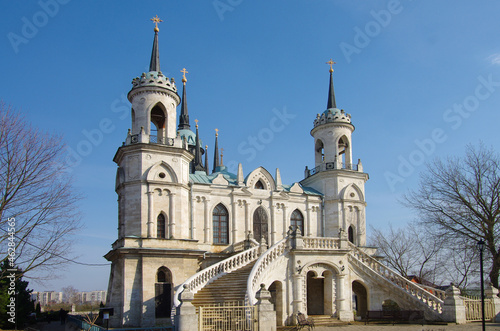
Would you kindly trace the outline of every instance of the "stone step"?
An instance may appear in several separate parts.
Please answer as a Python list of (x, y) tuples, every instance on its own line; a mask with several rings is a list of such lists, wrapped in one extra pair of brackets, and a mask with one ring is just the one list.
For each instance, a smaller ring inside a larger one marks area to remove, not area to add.
[(254, 264), (253, 262), (251, 264), (223, 276), (213, 281), (197, 292), (194, 296), (193, 304), (197, 307), (202, 306), (216, 304), (221, 304), (231, 302), (239, 302), (243, 303), (245, 299), (247, 280)]
[(312, 319), (314, 323), (315, 327), (318, 326), (336, 326), (347, 325), (350, 323), (346, 322), (340, 321), (336, 318), (328, 315), (309, 315), (308, 317)]

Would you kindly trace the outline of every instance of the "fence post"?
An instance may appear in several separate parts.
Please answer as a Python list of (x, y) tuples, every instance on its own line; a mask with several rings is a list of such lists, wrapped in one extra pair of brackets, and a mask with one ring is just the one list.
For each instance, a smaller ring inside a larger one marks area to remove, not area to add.
[(259, 326), (259, 331), (276, 331), (276, 313), (274, 310), (273, 304), (270, 302), (271, 296), (269, 291), (265, 289), (265, 284), (260, 284), (261, 288), (256, 294), (256, 299), (258, 300), (257, 305), (258, 322)]
[(194, 294), (187, 290), (187, 285), (184, 285), (184, 291), (181, 293), (180, 298), (181, 303), (179, 307), (177, 307), (177, 313), (175, 317), (175, 323), (177, 331), (190, 331), (194, 330), (194, 327), (198, 330), (198, 317), (196, 313), (196, 309), (192, 302), (194, 299)]
[(499, 290), (494, 287), (490, 284), (485, 290), (485, 299), (488, 299), (492, 301), (493, 305), (493, 321), (496, 322), (500, 322), (500, 299), (498, 296)]
[(452, 284), (446, 291), (446, 297), (444, 301), (443, 310), (443, 316), (445, 321), (449, 322), (453, 322), (458, 324), (462, 324), (466, 323), (466, 313), (464, 301), (460, 296), (460, 290)]

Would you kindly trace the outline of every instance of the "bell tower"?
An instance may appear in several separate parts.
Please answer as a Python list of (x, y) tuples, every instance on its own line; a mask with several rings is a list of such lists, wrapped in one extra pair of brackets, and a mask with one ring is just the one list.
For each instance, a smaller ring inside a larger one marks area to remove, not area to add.
[(337, 108), (335, 97), (333, 81), (333, 66), (335, 62), (331, 60), (326, 63), (330, 65), (330, 77), (327, 104), (327, 108), (322, 114), (317, 114), (311, 134), (314, 139), (314, 155), (315, 165), (313, 169), (306, 168), (305, 178), (300, 184), (316, 189), (324, 195), (323, 221), (322, 234), (326, 237), (336, 237), (340, 235), (346, 235), (351, 242), (359, 246), (364, 246), (366, 242), (365, 208), (366, 206), (364, 185), (368, 178), (368, 174), (364, 173), (360, 159), (357, 163), (353, 163), (352, 134), (355, 128), (351, 121), (351, 116), (342, 109)]
[(180, 103), (180, 98), (173, 78), (169, 79), (163, 75), (160, 69), (160, 64), (158, 42), (158, 34), (159, 30), (157, 24), (162, 21), (156, 16), (152, 19), (155, 24), (155, 32), (150, 64), (149, 73), (144, 73), (139, 77), (134, 78), (132, 82), (133, 86), (131, 90), (128, 94), (128, 98), (132, 105), (132, 124), (131, 135), (141, 135), (141, 142), (147, 143), (147, 142), (164, 144), (176, 137), (176, 108)]

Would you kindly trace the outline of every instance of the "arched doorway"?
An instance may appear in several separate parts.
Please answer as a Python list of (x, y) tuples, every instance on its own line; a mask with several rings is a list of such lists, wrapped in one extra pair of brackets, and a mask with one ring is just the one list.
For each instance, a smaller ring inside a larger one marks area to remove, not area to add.
[(320, 275), (319, 276), (313, 271), (309, 271), (307, 274), (307, 315), (324, 315), (324, 276)]
[(254, 239), (258, 241), (260, 243), (263, 237), (265, 239), (267, 243), (269, 242), (268, 237), (268, 224), (267, 215), (263, 207), (261, 206), (255, 210), (253, 217), (253, 225)]
[(156, 276), (155, 291), (155, 318), (171, 318), (171, 313), (173, 293), (172, 275), (169, 269), (165, 267), (162, 267), (158, 269)]
[(367, 301), (367, 291), (364, 285), (357, 281), (352, 282), (353, 304), (353, 309), (357, 311), (356, 312), (357, 316), (361, 316), (363, 318), (366, 316), (368, 304)]
[(269, 291), (271, 295), (271, 300), (270, 300), (274, 307), (274, 309), (276, 313), (276, 320), (277, 326), (283, 326), (283, 298), (282, 283), (279, 281), (274, 281), (269, 288)]

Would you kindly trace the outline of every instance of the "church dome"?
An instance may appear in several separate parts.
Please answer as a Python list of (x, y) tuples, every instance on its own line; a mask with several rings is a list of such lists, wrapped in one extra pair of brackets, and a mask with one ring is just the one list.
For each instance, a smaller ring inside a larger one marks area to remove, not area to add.
[[(181, 139), (183, 139), (185, 138), (188, 144), (189, 145), (193, 146), (196, 145), (196, 134), (192, 131), (189, 129), (183, 129), (177, 131)], [(202, 143), (200, 139), (200, 141), (200, 146)]]
[(314, 121), (314, 127), (316, 127), (323, 124), (330, 123), (347, 123), (351, 124), (351, 115), (347, 113), (342, 109), (334, 108), (330, 108), (326, 110), (320, 115), (319, 113)]

